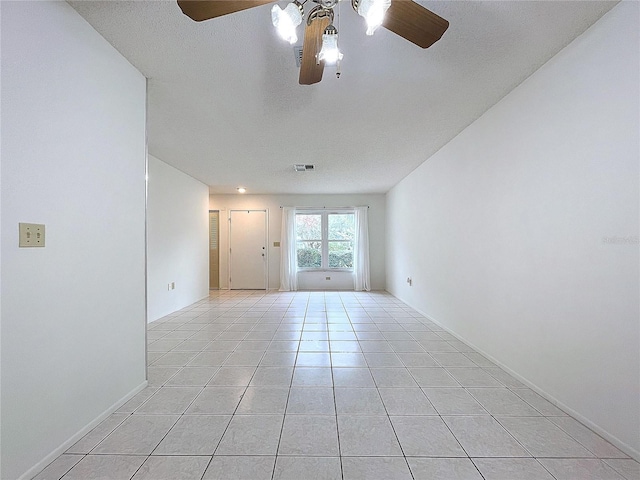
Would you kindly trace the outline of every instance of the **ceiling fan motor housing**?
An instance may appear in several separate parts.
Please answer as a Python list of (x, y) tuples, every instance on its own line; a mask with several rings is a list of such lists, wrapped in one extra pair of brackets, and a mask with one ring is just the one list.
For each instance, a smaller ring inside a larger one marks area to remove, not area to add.
[(313, 0), (317, 3), (321, 5), (325, 8), (332, 9), (338, 2), (338, 0)]

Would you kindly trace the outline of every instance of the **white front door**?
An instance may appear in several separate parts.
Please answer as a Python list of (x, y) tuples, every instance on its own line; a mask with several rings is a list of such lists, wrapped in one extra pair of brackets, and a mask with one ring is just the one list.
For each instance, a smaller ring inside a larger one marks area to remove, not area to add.
[(230, 210), (230, 289), (267, 289), (267, 210)]

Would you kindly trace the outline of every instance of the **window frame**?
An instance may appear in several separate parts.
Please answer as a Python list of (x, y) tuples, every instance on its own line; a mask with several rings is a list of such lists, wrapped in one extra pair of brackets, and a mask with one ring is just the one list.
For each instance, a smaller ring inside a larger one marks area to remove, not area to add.
[[(321, 267), (300, 267), (297, 263), (298, 242), (302, 242), (319, 241), (315, 239), (309, 240), (298, 240), (296, 237), (296, 267), (298, 271), (305, 272), (339, 271), (346, 272), (354, 272), (354, 267), (330, 267), (328, 263), (329, 261), (329, 243), (332, 242), (351, 242), (353, 251), (355, 256), (355, 237), (352, 241), (346, 240), (329, 240), (329, 215), (335, 214), (340, 215), (350, 214), (353, 218), (355, 227), (355, 209), (298, 209), (296, 212), (296, 225), (298, 215), (321, 215)], [(355, 228), (354, 229), (354, 237), (355, 235)]]

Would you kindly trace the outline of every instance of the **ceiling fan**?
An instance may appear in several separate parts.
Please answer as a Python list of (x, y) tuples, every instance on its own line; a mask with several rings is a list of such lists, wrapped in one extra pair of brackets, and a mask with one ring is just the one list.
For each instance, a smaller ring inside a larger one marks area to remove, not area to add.
[[(299, 79), (301, 85), (311, 85), (321, 81), (325, 64), (339, 64), (342, 56), (337, 47), (337, 31), (333, 24), (334, 8), (340, 0), (294, 0), (283, 9), (275, 4), (272, 9), (272, 22), (282, 36), (292, 44), (297, 41), (296, 28), (303, 21), (305, 4), (309, 1), (317, 5), (309, 11), (306, 21)], [(367, 34), (371, 35), (378, 26), (382, 26), (422, 48), (427, 48), (440, 39), (449, 26), (449, 22), (441, 17), (411, 0), (350, 0), (354, 10), (367, 20)], [(273, 0), (176, 0), (182, 12), (193, 20), (198, 22), (222, 16), (273, 2)]]

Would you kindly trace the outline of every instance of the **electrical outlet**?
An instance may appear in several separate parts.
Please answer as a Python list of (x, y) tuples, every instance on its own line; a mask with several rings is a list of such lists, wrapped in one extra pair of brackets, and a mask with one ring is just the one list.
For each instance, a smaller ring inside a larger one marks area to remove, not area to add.
[(331, 278), (332, 277), (329, 276), (325, 277), (325, 280), (331, 280)]
[(280, 247), (280, 242), (273, 242), (273, 246), (276, 247)]
[(408, 277), (407, 280), (408, 285), (411, 286), (412, 286), (412, 278), (410, 277)]
[(45, 225), (43, 224), (19, 223), (19, 247), (45, 247)]
[(175, 282), (171, 282), (171, 290), (174, 290), (175, 288)]

